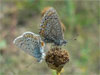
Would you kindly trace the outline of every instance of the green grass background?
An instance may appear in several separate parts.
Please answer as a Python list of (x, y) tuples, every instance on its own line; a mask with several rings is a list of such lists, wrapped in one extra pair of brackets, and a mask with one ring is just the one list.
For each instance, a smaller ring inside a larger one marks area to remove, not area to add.
[[(39, 27), (41, 19), (41, 12), (43, 9), (44, 8), (48, 6), (51, 6), (55, 8), (61, 20), (65, 25), (66, 26), (66, 30), (64, 34), (65, 39), (68, 40), (68, 44), (67, 45), (62, 47), (68, 51), (70, 56), (70, 61), (64, 67), (64, 72), (60, 74), (63, 75), (99, 75), (100, 67), (100, 54), (99, 41), (100, 43), (99, 36), (99, 32), (100, 26), (99, 28), (100, 22), (100, 7), (99, 5), (100, 1), (96, 0), (95, 1), (91, 0), (58, 0), (60, 1), (54, 0), (1, 0), (0, 3), (0, 75), (55, 75), (55, 72), (50, 70), (45, 62), (45, 61), (42, 63), (35, 63), (33, 57), (23, 52), (13, 45), (13, 40), (18, 36), (27, 31), (31, 31), (38, 34), (39, 30)], [(45, 50), (47, 52), (49, 48), (49, 45), (46, 46)], [(27, 68), (26, 66), (32, 62), (34, 63)], [(78, 40), (74, 40), (75, 37)], [(77, 35), (78, 33), (78, 37)]]

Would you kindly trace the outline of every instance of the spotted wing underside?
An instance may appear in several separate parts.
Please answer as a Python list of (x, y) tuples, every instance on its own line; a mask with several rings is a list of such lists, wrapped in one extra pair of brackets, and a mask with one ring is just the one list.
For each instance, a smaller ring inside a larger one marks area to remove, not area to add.
[(60, 21), (57, 14), (56, 10), (52, 8), (50, 8), (44, 15), (42, 19), (41, 23), (40, 27), (41, 25), (40, 33), (42, 36), (50, 42), (51, 41), (58, 40), (62, 40), (64, 38), (63, 31), (62, 30)]
[(38, 61), (41, 61), (44, 56), (44, 49), (43, 51), (44, 46), (41, 45), (41, 40), (40, 36), (31, 32), (27, 32), (23, 33), (21, 36), (17, 37), (14, 41), (14, 44), (19, 48), (21, 49), (30, 55), (35, 57)]

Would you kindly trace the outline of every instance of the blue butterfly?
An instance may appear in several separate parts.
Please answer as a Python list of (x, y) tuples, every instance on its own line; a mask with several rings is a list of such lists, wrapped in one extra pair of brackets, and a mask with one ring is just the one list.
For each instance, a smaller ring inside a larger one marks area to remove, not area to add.
[(34, 33), (30, 32), (26, 32), (24, 33), (20, 36), (16, 38), (13, 42), (17, 47), (23, 50), (23, 51), (36, 58), (38, 62), (40, 62), (44, 59), (45, 55), (44, 50), (45, 43), (41, 40), (40, 36)]
[(60, 46), (67, 43), (65, 39), (64, 41), (64, 35), (62, 26), (61, 22), (58, 17), (56, 10), (54, 8), (50, 7), (49, 9), (48, 7), (48, 11), (47, 9), (43, 16), (41, 21), (40, 28), (41, 26), (40, 30), (39, 34), (40, 32), (40, 34), (43, 38), (44, 42), (49, 43), (53, 43), (58, 46)]

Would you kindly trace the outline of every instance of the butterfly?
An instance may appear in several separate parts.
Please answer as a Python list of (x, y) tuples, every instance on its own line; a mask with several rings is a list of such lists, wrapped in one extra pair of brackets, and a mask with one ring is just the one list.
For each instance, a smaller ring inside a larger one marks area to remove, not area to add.
[(38, 62), (40, 62), (44, 59), (45, 55), (44, 50), (45, 44), (41, 39), (39, 35), (31, 32), (26, 32), (24, 33), (20, 36), (16, 38), (13, 42), (17, 47), (23, 50), (23, 51), (36, 58)]
[[(50, 7), (46, 7), (42, 10), (41, 14), (42, 18), (46, 12), (51, 8), (53, 7), (48, 6)], [(66, 29), (66, 28), (64, 24), (60, 21), (62, 30), (63, 30), (64, 33)]]
[(40, 28), (40, 33), (39, 31), (40, 34), (43, 38), (44, 42), (49, 43), (54, 43), (54, 45), (60, 46), (67, 43), (65, 39), (64, 41), (64, 35), (61, 21), (60, 21), (57, 13), (55, 9), (51, 7), (49, 8), (44, 11), (42, 16), (43, 16), (41, 21)]

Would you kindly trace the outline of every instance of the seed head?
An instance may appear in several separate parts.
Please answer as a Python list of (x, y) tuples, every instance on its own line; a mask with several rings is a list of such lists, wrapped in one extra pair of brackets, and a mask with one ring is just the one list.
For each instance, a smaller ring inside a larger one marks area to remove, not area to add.
[(55, 47), (57, 48), (53, 48), (47, 52), (45, 60), (49, 68), (50, 66), (50, 68), (55, 70), (59, 72), (61, 71), (61, 70), (64, 66), (69, 60), (69, 56), (67, 51), (65, 50), (63, 50), (60, 48)]

